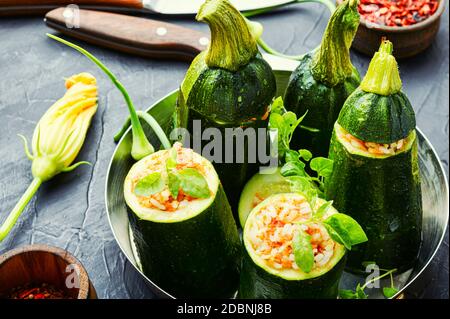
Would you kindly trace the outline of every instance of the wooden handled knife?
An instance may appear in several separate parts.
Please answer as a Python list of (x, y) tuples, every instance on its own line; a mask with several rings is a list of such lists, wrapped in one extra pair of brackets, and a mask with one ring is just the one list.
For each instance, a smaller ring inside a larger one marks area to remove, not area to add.
[(57, 8), (47, 13), (44, 20), (48, 26), (65, 34), (93, 44), (135, 55), (152, 58), (175, 59), (189, 61), (193, 59), (198, 53), (207, 48), (209, 41), (209, 35), (173, 24), (155, 20), (105, 12), (79, 9), (76, 16), (65, 8)]

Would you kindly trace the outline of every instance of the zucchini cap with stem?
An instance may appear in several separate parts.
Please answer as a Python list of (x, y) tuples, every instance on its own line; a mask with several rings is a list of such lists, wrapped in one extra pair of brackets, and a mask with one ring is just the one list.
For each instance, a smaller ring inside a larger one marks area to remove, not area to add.
[(143, 118), (147, 122), (157, 135), (161, 143), (165, 149), (171, 148), (171, 144), (161, 127), (151, 115), (143, 112), (138, 114), (130, 97), (123, 85), (109, 69), (98, 59), (88, 51), (70, 42), (53, 35), (46, 34), (51, 38), (68, 46), (78, 51), (87, 57), (99, 67), (105, 73), (106, 73), (113, 83), (119, 90), (122, 94), (127, 104), (130, 115), (130, 119), (132, 128), (132, 134), (133, 138), (131, 154), (134, 160), (139, 160), (154, 152), (154, 148), (148, 140), (140, 122), (139, 117)]

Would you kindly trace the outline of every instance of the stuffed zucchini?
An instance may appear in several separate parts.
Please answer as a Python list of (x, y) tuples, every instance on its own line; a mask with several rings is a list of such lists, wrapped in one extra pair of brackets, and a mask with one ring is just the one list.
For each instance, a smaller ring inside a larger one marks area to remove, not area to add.
[[(193, 140), (197, 139), (197, 143), (191, 142), (197, 152), (195, 145), (205, 145), (211, 141), (201, 141), (200, 137), (192, 136), (194, 126), (193, 121), (201, 119), (201, 131), (211, 127), (219, 129), (223, 138), (226, 128), (266, 127), (267, 123), (268, 107), (275, 94), (276, 88), (275, 77), (268, 63), (263, 59), (258, 50), (256, 42), (244, 17), (226, 0), (207, 0), (201, 7), (196, 18), (200, 21), (205, 22), (209, 25), (211, 32), (211, 42), (208, 49), (197, 56), (192, 63), (181, 86), (177, 102), (177, 109), (174, 126), (187, 128)], [(244, 149), (237, 149), (237, 143), (232, 140), (232, 146), (234, 150), (231, 160), (224, 159), (230, 154), (230, 146), (222, 139), (222, 160), (213, 162), (233, 208), (237, 208), (240, 193), (246, 181), (256, 171), (257, 163), (249, 163), (248, 139), (246, 137)]]
[[(359, 226), (349, 217), (339, 213), (328, 203), (321, 199), (316, 198), (313, 202), (308, 201), (305, 196), (299, 193), (280, 193), (267, 198), (252, 210), (245, 224), (243, 238), (245, 249), (240, 283), (239, 294), (240, 298), (256, 298), (271, 299), (294, 298), (308, 299), (317, 298), (336, 298), (338, 294), (338, 287), (340, 278), (344, 269), (346, 249), (344, 243), (348, 248), (367, 239)], [(341, 238), (347, 238), (346, 242), (335, 242), (335, 233), (340, 233)], [(336, 227), (337, 224), (341, 224), (343, 217), (348, 227)], [(351, 234), (347, 231), (351, 229), (355, 231)]]
[(327, 156), (334, 123), (346, 99), (358, 86), (360, 82), (360, 77), (358, 72), (351, 62), (349, 50), (359, 24), (358, 0), (347, 0), (337, 7), (329, 21), (320, 46), (317, 50), (307, 54), (300, 60), (300, 64), (291, 76), (284, 97), (285, 107), (300, 116), (308, 112), (302, 124), (319, 130), (319, 132), (304, 131), (295, 133), (291, 144), (293, 149), (309, 149), (315, 156)]
[(363, 227), (369, 239), (368, 243), (355, 248), (349, 255), (348, 266), (350, 270), (357, 271), (363, 270), (362, 262), (373, 262), (385, 269), (397, 268), (401, 271), (412, 267), (418, 253), (421, 240), (422, 206), (415, 126), (415, 114), (407, 97), (401, 90), (401, 82), (396, 61), (392, 54), (392, 44), (388, 41), (383, 41), (379, 50), (373, 57), (367, 73), (360, 86), (346, 101), (335, 125), (330, 148), (330, 157), (334, 162), (334, 168), (331, 176), (326, 182), (326, 197), (335, 201), (335, 207), (356, 219)]
[(240, 254), (240, 245), (238, 232), (228, 202), (217, 175), (211, 163), (190, 149), (182, 148), (180, 143), (176, 143), (173, 149), (159, 151), (146, 157), (135, 164), (128, 173), (124, 185), (124, 194), (128, 209), (131, 228), (143, 272), (165, 291), (177, 297), (199, 297), (220, 298), (230, 297), (236, 292), (239, 278)]

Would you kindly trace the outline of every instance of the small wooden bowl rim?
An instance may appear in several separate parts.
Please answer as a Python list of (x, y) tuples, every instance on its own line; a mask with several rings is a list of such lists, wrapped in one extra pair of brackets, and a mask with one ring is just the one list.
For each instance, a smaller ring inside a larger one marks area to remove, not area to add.
[[(438, 8), (435, 13), (426, 19), (422, 21), (412, 25), (399, 27), (385, 26), (372, 23), (367, 21), (361, 16), (360, 23), (363, 26), (368, 29), (385, 32), (394, 33), (399, 33), (410, 32), (424, 29), (428, 27), (435, 22), (440, 18), (444, 11), (445, 5), (446, 0), (439, 0), (439, 4)], [(343, 0), (336, 0), (337, 4), (343, 3)]]
[(79, 288), (77, 299), (87, 299), (89, 295), (89, 278), (87, 272), (79, 260), (75, 258), (72, 254), (67, 251), (60, 248), (43, 244), (33, 244), (16, 248), (6, 252), (0, 256), (0, 267), (10, 259), (21, 254), (29, 252), (43, 252), (52, 254), (57, 256), (63, 259), (68, 265), (72, 264), (76, 265), (78, 269), (78, 274), (77, 272), (80, 287)]

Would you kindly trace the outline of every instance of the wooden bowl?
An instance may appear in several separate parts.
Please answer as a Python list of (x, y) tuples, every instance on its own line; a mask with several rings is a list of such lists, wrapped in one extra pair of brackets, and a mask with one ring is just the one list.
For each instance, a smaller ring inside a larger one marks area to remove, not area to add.
[[(440, 0), (439, 5), (435, 13), (426, 19), (416, 24), (402, 27), (394, 27), (377, 25), (366, 21), (361, 17), (360, 25), (352, 45), (352, 47), (358, 51), (371, 56), (378, 50), (381, 42), (381, 38), (385, 37), (393, 43), (394, 50), (393, 55), (397, 58), (404, 58), (413, 56), (423, 51), (431, 45), (440, 27), (440, 19), (445, 7), (445, 0)], [(336, 4), (340, 4), (344, 0), (336, 0)]]
[(12, 289), (29, 284), (38, 284), (46, 283), (62, 290), (68, 296), (74, 299), (96, 299), (96, 292), (88, 277), (86, 270), (78, 260), (68, 252), (60, 248), (44, 245), (36, 244), (38, 245), (30, 245), (11, 250), (0, 256), (0, 298), (5, 297)]

